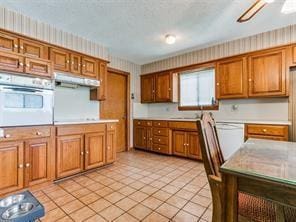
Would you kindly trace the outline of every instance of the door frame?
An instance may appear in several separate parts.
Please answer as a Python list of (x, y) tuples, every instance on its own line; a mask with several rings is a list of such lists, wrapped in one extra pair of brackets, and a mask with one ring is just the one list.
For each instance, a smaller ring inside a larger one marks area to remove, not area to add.
[[(131, 130), (130, 121), (130, 103), (131, 105), (130, 96), (130, 73), (117, 69), (109, 67), (107, 67), (107, 79), (108, 77), (109, 72), (110, 72), (114, 73), (118, 75), (122, 75), (126, 77), (127, 79), (127, 85), (126, 102), (127, 102), (126, 107), (126, 116), (127, 114), (126, 121), (126, 138), (127, 146), (125, 150), (125, 151), (129, 151), (130, 149), (130, 128)], [(102, 106), (100, 106), (100, 114), (102, 111)], [(108, 98), (108, 93), (107, 96), (106, 101)], [(107, 86), (108, 88), (108, 85)]]

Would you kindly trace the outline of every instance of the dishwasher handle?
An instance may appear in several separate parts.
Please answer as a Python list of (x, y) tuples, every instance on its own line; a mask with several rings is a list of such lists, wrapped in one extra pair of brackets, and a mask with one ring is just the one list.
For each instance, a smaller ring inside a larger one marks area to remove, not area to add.
[(222, 124), (220, 123), (215, 125), (217, 126), (216, 127), (217, 129), (226, 130), (242, 129), (244, 129), (244, 125), (240, 124), (234, 124), (222, 123)]

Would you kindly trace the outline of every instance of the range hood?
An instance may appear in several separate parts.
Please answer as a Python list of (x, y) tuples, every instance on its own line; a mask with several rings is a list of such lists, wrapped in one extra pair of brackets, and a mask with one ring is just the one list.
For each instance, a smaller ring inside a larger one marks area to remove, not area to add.
[(99, 87), (100, 85), (100, 81), (95, 79), (90, 78), (80, 77), (74, 75), (70, 73), (63, 73), (55, 72), (54, 74), (55, 78), (55, 82), (63, 84), (66, 86), (73, 86), (78, 85), (82, 86), (95, 87)]

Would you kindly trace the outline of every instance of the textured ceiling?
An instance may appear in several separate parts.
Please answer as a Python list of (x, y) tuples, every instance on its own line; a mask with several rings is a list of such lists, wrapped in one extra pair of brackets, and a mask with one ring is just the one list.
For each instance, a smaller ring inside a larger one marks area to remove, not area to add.
[[(139, 64), (143, 64), (195, 49), (200, 48), (238, 38), (251, 35), (296, 23), (296, 13), (288, 15), (281, 14), (280, 11), (284, 0), (277, 0), (273, 3), (268, 5), (249, 22), (242, 24), (237, 23), (236, 20), (255, 0), (0, 0), (0, 5), (19, 12), (32, 18), (55, 26), (66, 31), (76, 34), (109, 47), (110, 51), (113, 55), (121, 57)], [(173, 45), (168, 45), (164, 43), (164, 35), (168, 33), (177, 35), (177, 42)]]

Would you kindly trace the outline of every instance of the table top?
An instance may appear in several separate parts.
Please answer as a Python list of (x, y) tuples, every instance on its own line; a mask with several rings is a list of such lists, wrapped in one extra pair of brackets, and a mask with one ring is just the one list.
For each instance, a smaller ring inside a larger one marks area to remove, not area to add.
[(223, 173), (255, 177), (259, 179), (265, 179), (277, 182), (284, 184), (294, 185), (296, 186), (296, 142), (286, 142), (269, 140), (255, 139), (250, 139), (244, 143), (240, 149), (236, 152), (221, 166), (220, 171)]

